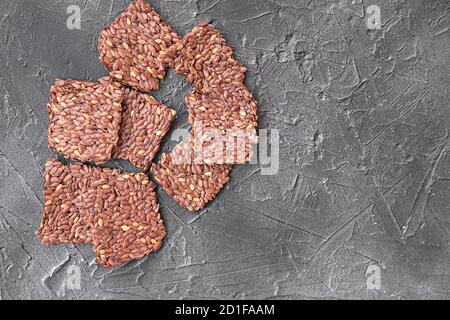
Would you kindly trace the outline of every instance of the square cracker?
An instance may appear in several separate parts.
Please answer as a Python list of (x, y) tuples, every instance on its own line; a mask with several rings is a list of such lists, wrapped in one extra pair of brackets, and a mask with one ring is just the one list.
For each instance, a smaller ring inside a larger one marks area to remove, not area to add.
[(107, 267), (117, 266), (134, 259), (138, 259), (152, 252), (159, 250), (166, 233), (165, 225), (160, 215), (154, 183), (150, 181), (146, 175), (141, 173), (128, 173), (115, 175), (105, 184), (100, 185), (96, 191), (98, 199), (93, 224), (93, 236), (94, 251), (98, 262)]
[(160, 161), (152, 165), (152, 171), (156, 180), (166, 192), (170, 196), (182, 206), (193, 212), (202, 209), (208, 202), (212, 200), (229, 180), (228, 174), (231, 170), (232, 166), (227, 164), (221, 165), (212, 165), (194, 164), (190, 152), (191, 148), (188, 142), (183, 141), (175, 147), (171, 153), (167, 154), (163, 154)]
[[(96, 199), (92, 199), (92, 194), (89, 190), (96, 187), (96, 183), (101, 184), (105, 177), (100, 177), (100, 169), (81, 164), (66, 165), (55, 159), (50, 159), (45, 163), (44, 178), (44, 211), (40, 226), (36, 233), (41, 238), (44, 244), (76, 243), (89, 243), (93, 240), (91, 232), (94, 212), (94, 208)], [(110, 169), (112, 174), (115, 170)]]
[(176, 112), (163, 104), (150, 95), (126, 88), (123, 103), (122, 122), (120, 127), (118, 144), (113, 151), (113, 157), (120, 158), (128, 160), (146, 172), (150, 166), (152, 161), (159, 149), (162, 140), (171, 127), (171, 123), (175, 118)]
[(246, 68), (233, 58), (233, 51), (219, 31), (209, 24), (205, 23), (195, 27), (195, 28), (167, 50), (163, 52), (160, 58), (166, 65), (175, 68), (176, 73), (185, 75), (188, 81), (193, 84), (194, 88), (201, 93), (206, 93), (230, 84), (242, 83), (245, 76)]
[(121, 105), (123, 92), (119, 83), (115, 82), (106, 83), (102, 81), (98, 83), (86, 81), (68, 80), (56, 80), (50, 91), (50, 100), (47, 106), (49, 115), (48, 142), (49, 148), (64, 155), (65, 157), (81, 161), (89, 161), (103, 163), (111, 159), (112, 150), (119, 138), (118, 134), (121, 120)]
[(226, 163), (230, 164), (243, 163), (251, 160), (253, 153), (253, 145), (258, 143), (258, 138), (256, 133), (257, 121), (257, 109), (256, 102), (253, 98), (251, 92), (242, 84), (238, 84), (234, 86), (229, 86), (220, 90), (216, 90), (203, 94), (193, 91), (186, 96), (185, 101), (188, 106), (189, 116), (188, 121), (192, 128), (190, 134), (190, 140), (196, 151), (195, 163), (216, 164), (221, 164)]
[(162, 53), (180, 38), (175, 32), (145, 0), (136, 0), (128, 6), (129, 7), (99, 34), (98, 47), (101, 61), (112, 76), (123, 83), (142, 91), (157, 90), (159, 87), (159, 80), (164, 78), (165, 72), (165, 67), (159, 58)]

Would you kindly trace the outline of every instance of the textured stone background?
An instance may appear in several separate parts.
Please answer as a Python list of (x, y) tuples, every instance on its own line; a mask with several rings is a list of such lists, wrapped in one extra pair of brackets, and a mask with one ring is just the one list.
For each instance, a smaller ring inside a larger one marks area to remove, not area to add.
[[(150, 1), (181, 35), (202, 21), (211, 20), (223, 33), (248, 71), (247, 82), (259, 103), (260, 127), (280, 129), (280, 171), (274, 176), (262, 176), (257, 165), (239, 166), (233, 172), (232, 181), (212, 204), (198, 216), (187, 214), (160, 190), (162, 213), (168, 227), (166, 242), (158, 253), (109, 271), (96, 265), (90, 245), (43, 247), (34, 236), (42, 211), (42, 171), (45, 160), (55, 155), (47, 149), (47, 114), (45, 110), (50, 85), (56, 77), (95, 80), (107, 73), (97, 59), (96, 43), (99, 31), (129, 4), (129, 0), (11, 1), (1, 0), (0, 10), (0, 299), (26, 298), (171, 298), (282, 298), (367, 298), (412, 299), (450, 298), (450, 218), (449, 91), (450, 77), (449, 2), (429, 0), (404, 1), (358, 0), (313, 1), (299, 0), (231, 0)], [(155, 95), (178, 112), (177, 126), (186, 127), (186, 110), (182, 98), (191, 88), (181, 77), (170, 74)], [(372, 3), (381, 7), (382, 28), (372, 31), (367, 30), (365, 10)], [(81, 267), (82, 289), (62, 291), (68, 269), (73, 265)], [(66, 9), (71, 3), (81, 6), (82, 30), (68, 30)], [(381, 266), (381, 290), (366, 290), (366, 269), (373, 264)], [(114, 166), (129, 170), (127, 162), (113, 162)], [(165, 151), (174, 145), (167, 141)]]

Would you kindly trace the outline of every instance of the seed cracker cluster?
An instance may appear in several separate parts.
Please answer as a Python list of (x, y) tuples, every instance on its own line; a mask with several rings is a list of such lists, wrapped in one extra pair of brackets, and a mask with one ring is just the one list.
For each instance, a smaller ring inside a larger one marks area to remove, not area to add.
[[(110, 75), (95, 82), (74, 80), (56, 80), (50, 91), (50, 100), (47, 106), (50, 120), (48, 131), (49, 148), (71, 159), (84, 162), (104, 163), (113, 158), (126, 159), (144, 171), (151, 169), (155, 178), (168, 194), (189, 211), (198, 211), (214, 198), (228, 181), (232, 164), (248, 161), (252, 154), (252, 145), (257, 143), (256, 129), (257, 125), (256, 102), (243, 83), (246, 69), (233, 56), (233, 52), (219, 31), (208, 24), (201, 24), (181, 38), (145, 0), (135, 0), (128, 8), (100, 33), (98, 43), (99, 57)], [(145, 173), (123, 173), (116, 169), (95, 167), (81, 163), (65, 165), (54, 158), (45, 163), (44, 184), (44, 210), (40, 226), (36, 232), (44, 244), (79, 243), (92, 243), (97, 261), (105, 267), (113, 267), (144, 256), (159, 249), (166, 234), (165, 226), (160, 214), (154, 184)], [(188, 139), (180, 143), (168, 154), (164, 154), (156, 164), (152, 162), (175, 117), (175, 112), (151, 96), (147, 91), (157, 89), (167, 67), (175, 68), (176, 73), (183, 74), (195, 89), (186, 98), (192, 129)], [(223, 138), (232, 130), (237, 130), (224, 145), (218, 144), (218, 136)], [(208, 153), (203, 150), (219, 149), (225, 153)], [(238, 149), (237, 145), (245, 145), (244, 150)], [(244, 141), (240, 136), (245, 131)]]
[(44, 175), (45, 179), (44, 188), (44, 214), (37, 233), (45, 244), (76, 243), (93, 243), (97, 260), (106, 267), (112, 267), (134, 259), (138, 259), (151, 252), (158, 250), (166, 233), (164, 224), (159, 213), (159, 206), (156, 200), (155, 185), (144, 173), (131, 173), (121, 174), (118, 170), (107, 168), (102, 169), (82, 164), (63, 165), (59, 160), (51, 159), (46, 162)]
[(253, 145), (259, 141), (256, 132), (257, 122), (256, 103), (250, 92), (243, 83), (246, 70), (233, 56), (232, 50), (218, 30), (206, 23), (196, 27), (162, 54), (160, 58), (167, 66), (174, 68), (177, 73), (184, 75), (195, 89), (185, 99), (189, 113), (188, 120), (192, 128), (188, 138), (180, 144), (169, 154), (164, 154), (161, 160), (152, 166), (152, 170), (158, 182), (162, 185), (163, 189), (181, 205), (192, 211), (197, 211), (204, 207), (208, 201), (212, 200), (228, 180), (231, 164), (242, 163), (250, 160), (253, 155)]

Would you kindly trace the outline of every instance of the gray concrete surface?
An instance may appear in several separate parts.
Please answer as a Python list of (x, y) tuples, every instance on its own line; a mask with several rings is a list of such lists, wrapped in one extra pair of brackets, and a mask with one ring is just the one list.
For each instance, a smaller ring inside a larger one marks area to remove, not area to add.
[[(0, 299), (59, 298), (69, 299), (152, 298), (308, 299), (312, 298), (391, 299), (448, 299), (450, 295), (450, 269), (449, 248), (450, 216), (449, 91), (450, 78), (449, 1), (316, 0), (228, 0), (150, 1), (153, 5), (181, 35), (203, 20), (212, 21), (223, 33), (248, 71), (247, 82), (259, 103), (260, 128), (280, 129), (280, 170), (276, 175), (263, 176), (258, 165), (239, 166), (234, 169), (231, 182), (211, 205), (198, 216), (189, 215), (159, 190), (162, 214), (168, 227), (166, 242), (158, 253), (116, 269), (107, 270), (97, 265), (90, 245), (44, 247), (34, 236), (42, 211), (42, 171), (45, 160), (56, 155), (47, 149), (48, 116), (45, 109), (49, 88), (56, 77), (95, 80), (107, 73), (97, 59), (96, 43), (99, 31), (128, 5), (129, 0), (14, 1), (0, 0)], [(179, 112), (176, 127), (186, 127), (186, 109), (182, 98), (191, 89), (182, 77), (169, 74), (155, 96)], [(66, 9), (71, 3), (81, 7), (81, 30), (68, 30)], [(380, 30), (368, 30), (366, 8), (372, 4), (379, 5), (382, 24)], [(368, 289), (366, 272), (379, 266), (381, 289)], [(81, 288), (67, 286), (67, 278), (74, 266), (81, 271)], [(133, 167), (120, 160), (110, 165), (128, 170)], [(173, 144), (167, 140), (163, 150), (169, 150)]]

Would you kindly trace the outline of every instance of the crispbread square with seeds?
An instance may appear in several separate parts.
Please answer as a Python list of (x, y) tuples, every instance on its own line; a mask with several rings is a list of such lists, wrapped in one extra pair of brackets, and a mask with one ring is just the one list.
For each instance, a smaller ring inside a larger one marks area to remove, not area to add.
[(127, 173), (111, 176), (107, 183), (100, 186), (97, 191), (98, 200), (94, 218), (93, 235), (94, 251), (99, 262), (106, 267), (116, 266), (131, 260), (140, 258), (159, 249), (166, 234), (166, 230), (162, 219), (159, 213), (159, 207), (154, 189), (156, 185), (143, 173)]
[(71, 175), (68, 169), (61, 163), (55, 160), (48, 160), (45, 165), (44, 178), (44, 211), (40, 226), (35, 234), (42, 238), (43, 244), (53, 244), (73, 242), (89, 242), (88, 230), (89, 228), (82, 217), (79, 210), (74, 204), (75, 200), (79, 195), (78, 183)]
[(118, 134), (121, 118), (121, 105), (123, 92), (119, 83), (113, 81), (108, 84), (73, 80), (56, 80), (51, 89), (49, 102), (47, 108), (49, 115), (48, 142), (49, 148), (64, 155), (65, 157), (77, 160), (104, 163), (111, 159), (112, 150), (118, 140)]
[(191, 125), (196, 121), (201, 121), (204, 127), (213, 127), (223, 131), (232, 128), (246, 130), (255, 129), (257, 126), (257, 108), (256, 103), (250, 91), (242, 84), (238, 84), (231, 86), (227, 86), (213, 91), (207, 94), (203, 94), (195, 91), (190, 92), (185, 99), (188, 106), (189, 116), (188, 120)]
[(175, 68), (176, 73), (185, 75), (188, 81), (193, 84), (194, 88), (200, 92), (205, 93), (220, 87), (227, 83), (230, 84), (242, 83), (244, 79), (246, 68), (241, 65), (237, 60), (233, 58), (233, 51), (218, 30), (206, 23), (196, 27), (162, 54), (160, 59), (167, 65)]
[(162, 104), (149, 94), (145, 94), (131, 89), (126, 89), (123, 104), (122, 121), (119, 133), (119, 140), (117, 145), (113, 151), (113, 157), (125, 159), (130, 161), (138, 167), (145, 171), (149, 168), (152, 160), (160, 148), (160, 144), (163, 138), (170, 129), (171, 124), (176, 115), (175, 111)]
[(252, 145), (258, 143), (258, 138), (256, 134), (257, 120), (257, 109), (256, 102), (253, 98), (251, 92), (241, 83), (234, 85), (228, 85), (223, 88), (212, 91), (206, 94), (203, 94), (193, 91), (185, 97), (185, 101), (188, 106), (189, 116), (188, 120), (192, 127), (190, 134), (190, 140), (193, 144), (197, 155), (195, 163), (216, 164), (221, 164), (226, 163), (233, 164), (248, 161), (252, 158), (253, 152)]
[(165, 72), (165, 68), (159, 59), (160, 54), (174, 43), (180, 38), (165, 21), (163, 21), (158, 13), (144, 0), (137, 0), (130, 4), (128, 8), (101, 32), (98, 43), (98, 48), (100, 55), (100, 59), (112, 76), (123, 83), (143, 91), (155, 90), (159, 88), (159, 79), (163, 79)]
[(84, 194), (90, 187), (91, 178), (92, 174), (86, 165), (76, 164), (68, 166), (64, 165), (56, 159), (50, 159), (45, 163), (44, 180), (44, 212), (40, 226), (36, 233), (41, 238), (43, 243), (47, 244), (72, 243), (91, 243), (92, 210), (89, 209), (89, 203), (84, 200)]
[(232, 167), (231, 165), (204, 165), (192, 164), (192, 159), (189, 152), (190, 148), (189, 144), (183, 141), (175, 147), (171, 153), (162, 155), (161, 160), (157, 163), (152, 165), (152, 171), (155, 178), (166, 192), (170, 196), (182, 206), (191, 211), (197, 211), (203, 208), (208, 202), (212, 200), (229, 180), (229, 173)]

